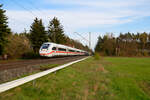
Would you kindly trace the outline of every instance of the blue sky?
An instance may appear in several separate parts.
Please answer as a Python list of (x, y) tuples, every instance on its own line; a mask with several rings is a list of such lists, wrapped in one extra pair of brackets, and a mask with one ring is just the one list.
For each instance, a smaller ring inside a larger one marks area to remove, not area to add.
[(88, 39), (88, 33), (91, 32), (92, 36), (92, 47), (93, 49), (96, 43), (98, 35), (103, 35), (107, 32), (113, 32), (116, 37), (120, 32), (144, 32), (142, 31), (150, 32), (150, 0), (0, 0), (0, 4), (4, 4), (3, 8), (7, 11), (6, 14), (8, 16), (9, 20), (9, 25), (13, 32), (20, 32), (24, 31), (24, 28), (28, 30), (30, 29), (30, 26), (33, 21), (34, 17), (42, 18), (45, 26), (47, 27), (49, 20), (51, 20), (55, 15), (59, 19), (64, 27), (65, 33), (69, 36), (83, 43), (83, 44), (87, 44), (87, 42), (85, 41), (80, 37), (76, 34), (73, 32), (77, 32), (81, 34), (86, 38)]

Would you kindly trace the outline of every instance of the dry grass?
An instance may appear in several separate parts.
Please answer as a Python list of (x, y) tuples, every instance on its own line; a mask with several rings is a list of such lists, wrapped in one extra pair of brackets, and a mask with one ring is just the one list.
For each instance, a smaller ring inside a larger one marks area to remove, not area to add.
[[(0, 94), (0, 100), (150, 100), (150, 86), (149, 82), (150, 78), (150, 60), (147, 58), (116, 58), (112, 57), (110, 58), (105, 58), (98, 61), (93, 58), (89, 58), (88, 60), (75, 64), (69, 67), (52, 74), (48, 75), (36, 80), (36, 84), (34, 87), (31, 82), (10, 91)], [(106, 63), (109, 62), (111, 63)]]
[(150, 95), (150, 83), (146, 81), (141, 81), (143, 82), (140, 82), (139, 86), (140, 84), (140, 86), (146, 94)]

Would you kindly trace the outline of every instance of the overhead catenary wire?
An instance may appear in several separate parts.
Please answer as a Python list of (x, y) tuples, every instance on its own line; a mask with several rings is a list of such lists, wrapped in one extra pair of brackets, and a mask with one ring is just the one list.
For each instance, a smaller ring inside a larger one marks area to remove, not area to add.
[(15, 0), (8, 0), (22, 8), (28, 12), (34, 17), (37, 17), (37, 15), (35, 14), (30, 10)]
[(75, 33), (79, 36), (81, 37), (88, 42), (90, 41), (88, 40), (80, 34), (77, 32), (73, 32)]
[[(39, 17), (39, 16), (43, 16), (44, 15), (44, 16), (47, 15), (45, 12), (40, 11), (40, 9), (38, 7), (35, 7), (34, 5), (31, 5), (31, 4), (34, 4), (32, 1), (29, 1), (30, 0), (26, 1), (28, 4), (30, 4), (32, 7), (33, 8), (32, 10), (24, 6), (24, 5), (21, 4), (21, 3), (19, 3), (19, 1), (16, 0), (8, 0), (11, 1), (13, 3), (24, 9), (31, 14), (32, 14), (33, 17)], [(35, 9), (33, 13), (33, 9)], [(31, 7), (30, 8), (31, 8)], [(39, 13), (38, 12), (39, 12)], [(37, 14), (38, 13), (38, 14)]]
[[(21, 25), (23, 25), (27, 22), (25, 21), (26, 19), (19, 21), (16, 19), (12, 17), (14, 16), (7, 16), (7, 12), (6, 10), (6, 15), (8, 19), (7, 21), (9, 24), (10, 26), (10, 20), (12, 24), (12, 25), (16, 25), (16, 22), (20, 24)], [(0, 0), (4, 2), (2, 2), (3, 6), (8, 6), (6, 0)], [(23, 28), (25, 29), (24, 26)], [(19, 25), (19, 27), (20, 27), (20, 26)], [(26, 30), (27, 30), (27, 29), (26, 28)], [(28, 29), (28, 31), (29, 31), (29, 30)]]
[[(38, 7), (34, 5), (35, 3), (29, 0), (27, 0), (26, 3), (27, 3), (26, 8), (30, 9), (31, 11), (37, 15), (40, 16), (46, 15), (46, 13), (45, 13), (38, 8)], [(18, 0), (17, 2), (19, 2)], [(20, 4), (21, 4), (21, 3), (20, 2)], [(25, 6), (24, 5), (24, 7), (25, 7)], [(35, 12), (33, 12), (33, 11), (34, 11)]]
[[(22, 5), (22, 3), (19, 2), (19, 1), (16, 1), (16, 0), (7, 0), (7, 1), (9, 1), (15, 5), (19, 6), (19, 7), (23, 8), (25, 10), (28, 12), (33, 15), (32, 16), (37, 17), (37, 15), (42, 15), (43, 16), (43, 15), (46, 15), (46, 13), (40, 10), (38, 7), (34, 6), (34, 3), (29, 0), (25, 2), (29, 4), (27, 5), (28, 7), (26, 7), (26, 6)], [(3, 2), (4, 0), (2, 0)], [(32, 10), (34, 10), (34, 12)], [(31, 5), (29, 6), (29, 5)], [(6, 1), (6, 0), (5, 1)]]
[(27, 2), (29, 2), (27, 3), (31, 5), (32, 3), (32, 7), (35, 9), (37, 9), (35, 10), (39, 12), (43, 15), (47, 15), (47, 13), (43, 11), (40, 10), (42, 9), (40, 9), (35, 5), (34, 4), (32, 1), (28, 0)]
[[(88, 40), (80, 34), (76, 32), (73, 32), (77, 34), (76, 35), (81, 37), (82, 39), (82, 43), (85, 45), (87, 45), (86, 41), (87, 43), (88, 41)], [(74, 33), (73, 35), (76, 37)], [(80, 40), (79, 43), (81, 40), (80, 38)], [(79, 39), (78, 38), (78, 40), (79, 40)], [(83, 42), (83, 40), (84, 40), (84, 41)]]
[[(9, 1), (12, 3), (10, 4), (16, 5), (21, 8), (24, 9), (28, 14), (29, 12), (31, 16), (32, 15), (34, 17), (38, 17), (40, 15), (47, 15), (45, 14), (40, 11), (39, 10), (39, 8), (37, 7), (35, 7), (36, 14), (35, 12), (33, 12), (31, 8), (32, 7), (28, 8), (20, 3), (19, 1), (15, 0), (8, 0), (6, 1), (7, 0), (2, 0), (4, 4), (8, 4), (6, 3)], [(16, 20), (16, 19), (10, 16), (9, 15), (9, 19)], [(20, 22), (18, 23), (23, 24), (27, 21), (22, 21), (24, 22)], [(29, 4), (33, 2), (31, 2), (29, 1), (29, 3), (27, 2)], [(34, 8), (34, 6), (32, 5), (33, 10)], [(41, 13), (36, 13), (38, 12), (40, 12)], [(25, 18), (24, 20), (26, 20)], [(38, 10), (37, 10), (37, 9), (38, 9)]]

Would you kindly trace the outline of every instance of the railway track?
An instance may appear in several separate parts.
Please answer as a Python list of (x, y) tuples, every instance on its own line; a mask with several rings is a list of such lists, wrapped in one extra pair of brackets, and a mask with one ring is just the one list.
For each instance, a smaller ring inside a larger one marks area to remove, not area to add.
[(43, 64), (62, 64), (76, 60), (86, 57), (84, 56), (73, 56), (69, 57), (65, 57), (57, 58), (41, 59), (28, 60), (14, 61), (10, 62), (0, 63), (0, 71), (5, 70), (18, 68), (31, 66)]
[(29, 76), (27, 76), (23, 78), (18, 79), (13, 81), (1, 84), (0, 85), (0, 93), (3, 92), (4, 92), (10, 89), (14, 88), (23, 84), (31, 81), (41, 77), (49, 74), (53, 72), (55, 72), (59, 70), (69, 66), (76, 63), (84, 60), (88, 58), (89, 57), (87, 57), (74, 61), (68, 63), (60, 66), (58, 66), (54, 68), (52, 68), (48, 70), (37, 73)]

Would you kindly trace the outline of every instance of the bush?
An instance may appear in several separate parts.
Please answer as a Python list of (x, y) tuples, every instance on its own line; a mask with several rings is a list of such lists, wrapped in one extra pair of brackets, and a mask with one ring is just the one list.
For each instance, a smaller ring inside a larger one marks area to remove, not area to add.
[(143, 56), (141, 52), (137, 52), (136, 56), (141, 57)]
[(97, 60), (101, 59), (100, 58), (100, 57), (99, 53), (95, 53), (94, 55), (94, 59)]
[(40, 58), (42, 57), (38, 54), (33, 52), (28, 52), (22, 55), (23, 60), (24, 59), (31, 59)]
[(6, 54), (9, 56), (7, 57), (12, 59), (16, 58), (21, 58), (23, 54), (30, 52), (32, 52), (33, 51), (31, 47), (31, 45), (29, 39), (25, 36), (16, 34), (12, 34), (8, 36), (8, 40), (9, 42), (7, 46), (6, 47)]
[(146, 51), (144, 51), (143, 54), (143, 56), (149, 56), (149, 53)]

